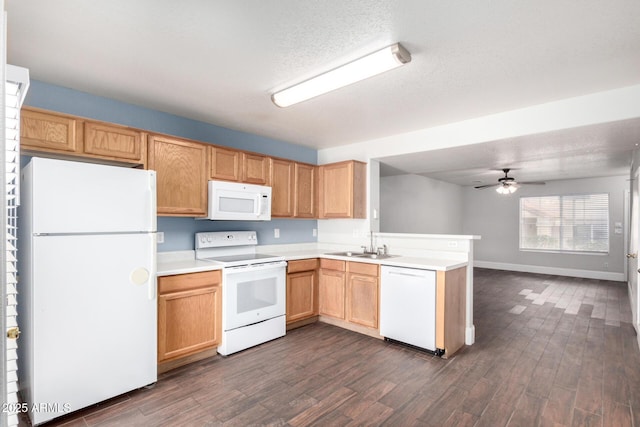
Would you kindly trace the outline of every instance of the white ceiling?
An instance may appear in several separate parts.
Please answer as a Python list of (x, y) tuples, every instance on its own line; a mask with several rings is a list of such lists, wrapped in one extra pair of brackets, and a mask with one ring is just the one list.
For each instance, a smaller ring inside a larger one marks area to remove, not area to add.
[[(31, 78), (222, 126), (320, 149), (344, 145), (586, 94), (640, 84), (640, 3), (636, 0), (581, 1), (551, 0), (516, 2), (511, 0), (451, 1), (419, 0), (349, 1), (335, 0), (315, 1), (283, 0), (203, 1), (114, 0), (101, 2), (81, 0), (6, 0), (8, 27), (8, 63), (30, 68)], [(618, 174), (639, 138), (637, 119), (609, 124), (468, 147), (383, 160), (392, 167), (466, 185), (474, 181), (498, 178), (490, 168), (518, 167), (517, 179), (557, 179), (588, 174)], [(270, 102), (270, 93), (397, 41), (412, 53), (411, 64), (284, 110)]]

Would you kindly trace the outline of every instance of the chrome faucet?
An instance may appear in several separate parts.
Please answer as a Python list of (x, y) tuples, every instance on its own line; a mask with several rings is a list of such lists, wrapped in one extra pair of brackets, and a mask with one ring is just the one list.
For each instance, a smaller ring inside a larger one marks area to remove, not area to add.
[(377, 251), (374, 244), (374, 237), (373, 232), (374, 231), (370, 230), (370, 244), (368, 248), (366, 245), (361, 246), (362, 249), (365, 254), (375, 254), (378, 252)]

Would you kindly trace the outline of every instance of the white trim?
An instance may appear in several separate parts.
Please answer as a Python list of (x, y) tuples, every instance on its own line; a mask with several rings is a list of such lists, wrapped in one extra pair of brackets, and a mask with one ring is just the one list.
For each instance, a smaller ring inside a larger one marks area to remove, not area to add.
[(625, 282), (624, 273), (620, 273), (604, 271), (587, 270), (563, 268), (544, 266), (504, 263), (474, 260), (474, 267), (493, 269), (532, 273), (547, 274), (583, 278), (616, 281)]
[[(465, 332), (465, 344), (467, 345), (471, 345), (475, 343), (475, 327), (473, 324), (470, 327), (466, 327)], [(639, 341), (640, 343), (640, 339), (639, 337)]]

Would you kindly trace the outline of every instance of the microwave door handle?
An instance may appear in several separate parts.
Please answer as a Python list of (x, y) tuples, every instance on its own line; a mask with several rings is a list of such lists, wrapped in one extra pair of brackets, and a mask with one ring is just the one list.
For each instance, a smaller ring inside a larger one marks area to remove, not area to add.
[(262, 208), (262, 203), (263, 203), (262, 199), (261, 194), (258, 194), (257, 197), (257, 209), (255, 213), (257, 219), (258, 218), (259, 218), (261, 214)]

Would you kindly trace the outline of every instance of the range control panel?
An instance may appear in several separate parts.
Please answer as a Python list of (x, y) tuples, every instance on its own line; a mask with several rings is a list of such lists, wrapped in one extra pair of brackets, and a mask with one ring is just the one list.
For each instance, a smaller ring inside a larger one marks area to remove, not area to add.
[(258, 244), (256, 231), (229, 231), (227, 232), (200, 232), (195, 234), (195, 249), (226, 247), (239, 246), (254, 245)]

